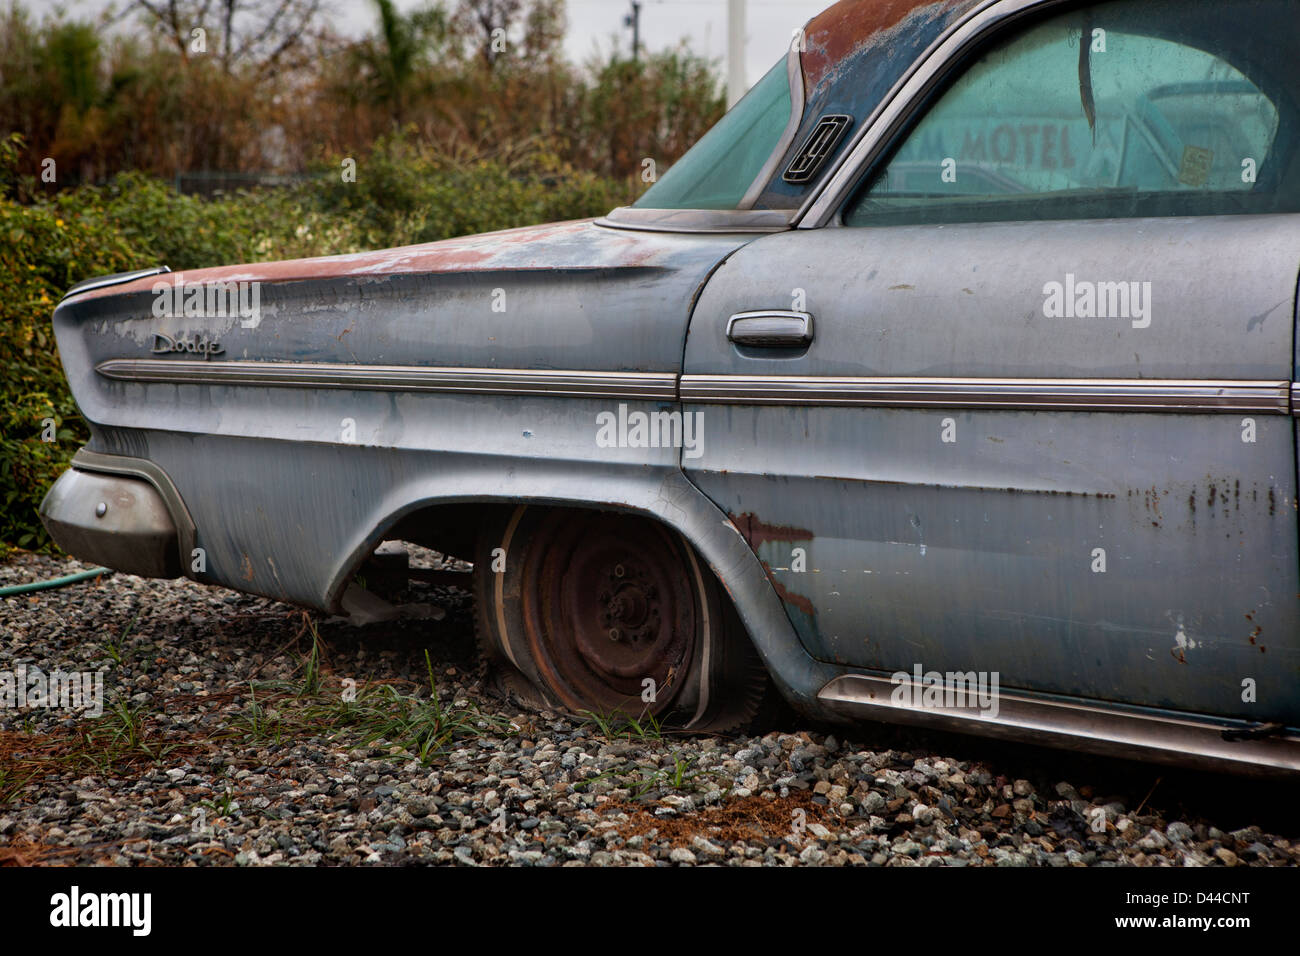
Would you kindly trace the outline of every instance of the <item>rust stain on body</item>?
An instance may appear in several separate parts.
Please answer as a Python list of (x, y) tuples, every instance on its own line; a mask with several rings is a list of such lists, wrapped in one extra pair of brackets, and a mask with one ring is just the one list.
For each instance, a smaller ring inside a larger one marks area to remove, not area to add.
[(769, 579), (782, 602), (796, 608), (811, 617), (815, 617), (815, 608), (810, 598), (791, 591), (770, 573), (770, 568), (764, 563), (765, 568), (768, 572)]
[(738, 515), (728, 515), (753, 549), (757, 549), (766, 543), (774, 541), (784, 542), (809, 541), (814, 537), (811, 531), (794, 527), (776, 525), (763, 522), (757, 515), (748, 512)]
[[(1251, 645), (1258, 646), (1258, 638), (1263, 629), (1255, 620), (1253, 611), (1245, 614), (1245, 618), (1255, 626), (1248, 636), (1248, 639)], [(1261, 647), (1261, 651), (1264, 649)]]
[[(739, 515), (728, 515), (755, 552), (764, 544), (772, 542), (812, 541), (813, 533), (805, 529), (771, 524), (763, 521), (755, 514), (747, 512)], [(810, 598), (791, 591), (774, 576), (768, 561), (761, 561), (764, 570), (782, 602), (797, 609), (810, 617), (815, 617), (815, 608)]]

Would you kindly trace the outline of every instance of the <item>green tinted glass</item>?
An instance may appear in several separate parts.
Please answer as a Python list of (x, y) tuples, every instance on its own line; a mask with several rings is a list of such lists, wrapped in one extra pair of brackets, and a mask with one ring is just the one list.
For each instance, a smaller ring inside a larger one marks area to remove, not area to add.
[[(1251, 62), (1237, 31), (1254, 29), (1232, 4), (1216, 9), (1205, 3), (1141, 5), (1142, 18), (1127, 22), (1139, 6), (1126, 0), (1047, 20), (987, 53), (971, 66), (916, 125), (844, 217), (849, 225), (1272, 212), (1286, 205), (1276, 175), (1265, 182), (1264, 172), (1280, 174), (1282, 163), (1276, 149), (1280, 118), (1277, 102), (1235, 64)], [(1199, 34), (1185, 28), (1188, 7), (1200, 12)]]
[(786, 63), (784, 57), (706, 134), (643, 195), (634, 203), (634, 207), (654, 209), (735, 209), (776, 146), (790, 118), (791, 102)]

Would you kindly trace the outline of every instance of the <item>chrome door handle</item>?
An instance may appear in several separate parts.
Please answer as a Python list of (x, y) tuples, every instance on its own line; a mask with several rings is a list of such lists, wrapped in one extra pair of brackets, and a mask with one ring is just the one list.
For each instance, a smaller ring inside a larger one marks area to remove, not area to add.
[(738, 345), (768, 348), (804, 348), (813, 340), (813, 317), (810, 313), (784, 310), (760, 310), (732, 314), (727, 325), (727, 339)]

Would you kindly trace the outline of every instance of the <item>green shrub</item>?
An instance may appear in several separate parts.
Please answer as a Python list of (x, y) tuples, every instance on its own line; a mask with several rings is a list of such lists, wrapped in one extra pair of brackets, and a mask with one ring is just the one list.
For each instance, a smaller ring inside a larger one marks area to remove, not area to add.
[[(92, 208), (84, 211), (43, 203), (27, 207), (0, 196), (0, 239), (5, 253), (0, 256), (0, 373), (4, 395), (0, 399), (0, 496), (4, 506), (0, 516), (0, 546), (37, 547), (46, 545), (45, 533), (35, 515), (39, 500), (87, 434), (66, 387), (49, 320), (55, 304), (70, 285), (88, 276), (136, 269), (146, 260), (101, 212)], [(12, 155), (0, 149), (0, 166)], [(52, 418), (54, 435), (45, 425)]]
[(316, 168), (312, 182), (297, 189), (305, 207), (352, 222), (362, 248), (380, 248), (423, 242), (552, 221), (599, 216), (628, 201), (624, 184), (563, 167), (552, 157), (535, 153), (515, 162), (476, 158), (457, 160), (433, 152), (398, 136), (378, 139), (371, 152), (357, 161), (355, 182), (343, 182), (339, 165)]

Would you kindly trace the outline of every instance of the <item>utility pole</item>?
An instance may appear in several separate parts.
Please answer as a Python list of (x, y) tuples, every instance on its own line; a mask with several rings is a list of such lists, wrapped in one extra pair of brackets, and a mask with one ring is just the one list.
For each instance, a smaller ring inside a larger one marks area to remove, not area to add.
[(631, 0), (632, 13), (624, 17), (624, 25), (631, 28), (633, 32), (632, 49), (632, 56), (634, 63), (638, 60), (640, 44), (639, 37), (639, 24), (641, 8), (641, 0)]
[(728, 63), (727, 78), (727, 105), (729, 109), (747, 92), (745, 61), (745, 0), (728, 0), (728, 36), (727, 57)]

